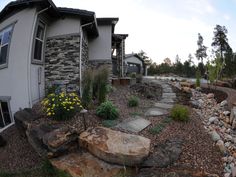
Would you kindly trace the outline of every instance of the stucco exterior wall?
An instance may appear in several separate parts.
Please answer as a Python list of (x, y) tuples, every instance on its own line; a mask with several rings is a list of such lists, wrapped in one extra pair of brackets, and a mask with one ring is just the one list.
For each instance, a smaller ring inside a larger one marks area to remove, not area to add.
[(30, 38), (34, 28), (33, 24), (36, 12), (36, 8), (28, 8), (15, 14), (4, 21), (0, 23), (0, 30), (9, 25), (15, 23), (13, 31), (11, 40), (10, 47), (8, 62), (8, 67), (0, 70), (0, 96), (11, 96), (10, 103), (11, 110), (13, 114), (21, 108), (29, 107), (29, 97), (28, 82), (29, 78), (28, 71), (29, 48), (31, 47), (31, 43)]
[(101, 25), (103, 26), (98, 26), (99, 35), (100, 36), (94, 39), (90, 39), (89, 42), (89, 60), (111, 60), (111, 54), (112, 30), (111, 25), (109, 26)]
[(54, 21), (53, 21), (47, 26), (47, 30), (46, 37), (50, 37), (62, 35), (71, 34), (76, 34), (80, 33), (80, 20), (77, 16), (77, 18), (73, 17), (66, 17), (63, 19), (58, 19)]

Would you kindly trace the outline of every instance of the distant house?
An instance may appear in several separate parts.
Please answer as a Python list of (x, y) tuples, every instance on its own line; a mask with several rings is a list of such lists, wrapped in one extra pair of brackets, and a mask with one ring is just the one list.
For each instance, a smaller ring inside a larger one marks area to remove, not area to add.
[[(123, 50), (123, 46), (119, 45), (114, 37), (114, 30), (119, 18), (96, 18), (95, 13), (90, 11), (76, 9), (56, 7), (54, 3), (50, 0), (20, 0), (9, 3), (0, 13), (0, 107), (0, 132), (14, 123), (12, 115), (17, 111), (22, 108), (30, 107), (44, 97), (46, 89), (55, 84), (57, 84), (68, 90), (80, 92), (84, 70), (89, 67), (96, 68), (102, 65), (108, 67), (112, 73), (112, 50), (115, 49), (121, 52), (116, 57), (117, 63), (122, 63)], [(120, 39), (121, 43), (124, 44), (124, 39)]]
[(129, 75), (130, 73), (134, 73), (138, 74), (147, 75), (147, 68), (143, 59), (137, 54), (133, 53), (134, 54), (126, 54), (125, 57), (125, 61), (124, 59), (126, 66), (126, 74)]

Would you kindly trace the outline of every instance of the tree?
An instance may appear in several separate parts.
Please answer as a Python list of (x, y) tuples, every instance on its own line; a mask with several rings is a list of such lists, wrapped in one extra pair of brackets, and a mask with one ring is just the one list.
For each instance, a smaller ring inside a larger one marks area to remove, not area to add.
[(197, 48), (196, 53), (195, 55), (198, 60), (201, 60), (201, 63), (203, 63), (203, 59), (207, 57), (207, 52), (206, 54), (207, 47), (203, 45), (203, 40), (204, 40), (200, 33), (198, 33), (198, 42), (197, 40), (198, 50)]
[(170, 66), (172, 65), (170, 58), (169, 59), (168, 57), (164, 59), (164, 63), (165, 63)]
[(216, 25), (216, 27), (215, 27), (213, 32), (214, 34), (213, 41), (211, 45), (215, 48), (215, 52), (220, 54), (220, 58), (223, 63), (225, 62), (224, 59), (224, 53), (231, 48), (228, 43), (227, 32), (228, 34), (228, 32), (225, 26)]

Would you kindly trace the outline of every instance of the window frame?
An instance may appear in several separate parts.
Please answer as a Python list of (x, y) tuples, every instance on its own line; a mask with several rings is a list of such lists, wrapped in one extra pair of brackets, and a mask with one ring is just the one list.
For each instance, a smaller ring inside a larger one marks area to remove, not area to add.
[[(0, 64), (0, 70), (6, 68), (8, 68), (9, 58), (10, 49), (11, 43), (12, 38), (15, 24), (15, 23), (18, 21), (14, 22), (1, 29), (0, 28), (0, 33), (5, 34), (4, 33), (9, 30), (6, 29), (11, 28), (10, 30), (11, 32), (11, 36), (9, 42), (3, 45), (1, 45), (2, 41), (1, 39), (0, 48), (0, 54), (1, 52), (1, 48), (7, 45), (8, 45), (6, 57), (6, 62), (4, 64)], [(2, 40), (3, 38), (3, 36), (5, 35), (2, 35)]]
[[(34, 36), (32, 46), (31, 62), (33, 64), (42, 65), (44, 64), (45, 52), (44, 53), (46, 44), (45, 37), (46, 39), (46, 32), (47, 26), (45, 22), (41, 19), (38, 19), (36, 25), (35, 24)], [(34, 58), (35, 52), (36, 39), (37, 40), (41, 42), (42, 42), (41, 60), (36, 59)], [(39, 26), (43, 27), (44, 26), (43, 36), (43, 40), (39, 38), (35, 35), (37, 35), (38, 26)], [(41, 25), (42, 23), (42, 26)]]
[[(12, 116), (12, 112), (11, 110), (10, 103), (11, 97), (9, 96), (0, 96), (0, 114), (1, 114), (3, 121), (4, 127), (0, 128), (0, 133), (2, 129), (3, 130), (10, 126), (14, 123), (14, 120)], [(2, 102), (6, 102), (8, 107), (9, 114), (11, 122), (10, 124), (6, 125), (4, 118), (3, 112), (2, 109), (2, 104), (1, 104)]]

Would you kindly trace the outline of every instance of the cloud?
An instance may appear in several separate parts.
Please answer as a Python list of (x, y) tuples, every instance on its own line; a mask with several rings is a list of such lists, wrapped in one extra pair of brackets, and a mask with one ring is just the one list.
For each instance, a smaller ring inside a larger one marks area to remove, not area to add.
[(210, 0), (188, 0), (183, 2), (185, 5), (186, 10), (190, 11), (199, 15), (213, 14), (217, 11), (216, 10), (213, 5), (212, 5)]
[(228, 21), (231, 19), (230, 15), (226, 14), (225, 15), (224, 13), (223, 18)]

